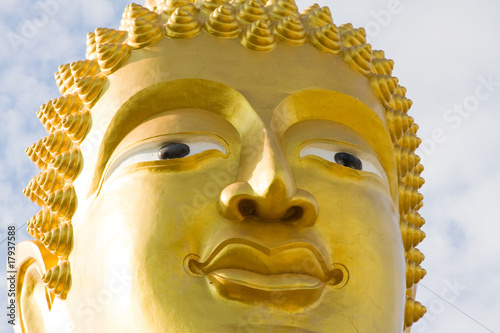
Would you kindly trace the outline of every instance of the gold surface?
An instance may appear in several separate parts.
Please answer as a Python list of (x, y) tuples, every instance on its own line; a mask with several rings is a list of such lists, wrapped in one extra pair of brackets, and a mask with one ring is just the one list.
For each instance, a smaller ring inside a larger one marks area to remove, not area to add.
[[(426, 273), (420, 266), (424, 256), (414, 247), (426, 236), (420, 229), (424, 221), (417, 212), (421, 204), (422, 168), (414, 151), (419, 144), (413, 119), (406, 115), (411, 102), (391, 74), (393, 63), (365, 43), (364, 30), (333, 25), (329, 9), (312, 6), (300, 17), (292, 1), (270, 1), (266, 8), (257, 0), (229, 5), (224, 1), (199, 1), (199, 13), (186, 0), (155, 3), (156, 13), (138, 5), (127, 6), (122, 23), (128, 34), (101, 28), (88, 36), (88, 61), (61, 66), (55, 77), (65, 98), (48, 102), (37, 114), (50, 135), (26, 150), (29, 156), (43, 171), (24, 191), (29, 198), (44, 208), (28, 224), (30, 234), (42, 241), (23, 253), (19, 292), (36, 291), (35, 296), (21, 296), (19, 332), (140, 332), (400, 332), (408, 328), (426, 312), (424, 306), (413, 300), (418, 282)], [(192, 152), (187, 156), (159, 161), (156, 151), (169, 143), (189, 144)], [(363, 162), (363, 171), (336, 163), (334, 156), (337, 152), (355, 155)]]

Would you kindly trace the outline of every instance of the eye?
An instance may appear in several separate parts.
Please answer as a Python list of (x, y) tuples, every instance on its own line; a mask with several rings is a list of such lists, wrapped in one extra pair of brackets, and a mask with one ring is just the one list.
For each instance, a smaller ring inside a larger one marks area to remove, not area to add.
[(190, 152), (190, 146), (184, 143), (168, 143), (160, 148), (158, 151), (158, 158), (161, 160), (180, 158), (188, 156)]
[(383, 178), (386, 178), (382, 175), (384, 174), (383, 169), (377, 158), (364, 151), (354, 152), (347, 152), (344, 148), (339, 145), (335, 145), (319, 143), (309, 145), (303, 148), (300, 153), (300, 157), (311, 156), (316, 156), (327, 161), (337, 164), (341, 166), (356, 170), (374, 173)]
[(363, 167), (361, 160), (357, 157), (351, 154), (343, 152), (339, 152), (334, 155), (334, 159), (337, 164), (351, 168), (357, 170), (362, 170), (362, 165)]
[(198, 154), (210, 150), (219, 151), (226, 155), (226, 148), (218, 141), (211, 138), (198, 138), (194, 140), (193, 139), (183, 142), (165, 142), (158, 141), (156, 142), (142, 143), (120, 155), (112, 162), (109, 168), (105, 179), (107, 179), (125, 167), (142, 162), (169, 160), (180, 159)]

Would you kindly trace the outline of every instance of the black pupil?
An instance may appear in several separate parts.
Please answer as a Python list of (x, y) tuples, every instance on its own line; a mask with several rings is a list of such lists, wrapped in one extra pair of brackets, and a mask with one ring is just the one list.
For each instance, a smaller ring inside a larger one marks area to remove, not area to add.
[(158, 152), (158, 158), (162, 160), (180, 158), (188, 156), (190, 152), (190, 150), (189, 146), (183, 143), (170, 143), (161, 147)]
[(352, 154), (342, 152), (340, 153), (336, 153), (334, 157), (336, 163), (343, 166), (351, 168), (357, 170), (362, 170), (362, 163), (360, 159)]

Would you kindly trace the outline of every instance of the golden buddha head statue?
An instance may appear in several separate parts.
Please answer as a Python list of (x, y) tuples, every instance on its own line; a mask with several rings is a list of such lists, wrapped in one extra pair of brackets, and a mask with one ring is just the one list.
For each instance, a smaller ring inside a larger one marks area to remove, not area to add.
[(63, 96), (43, 104), (37, 115), (49, 134), (26, 150), (29, 157), (42, 170), (25, 189), (26, 196), (43, 208), (28, 223), (28, 232), (36, 239), (18, 245), (17, 332), (371, 332), (409, 332), (410, 326), (424, 314), (425, 308), (414, 300), (418, 281), (426, 274), (420, 265), (424, 257), (415, 247), (426, 235), (419, 229), (425, 221), (417, 212), (422, 205), (422, 166), (414, 152), (420, 142), (416, 134), (418, 127), (407, 113), (412, 103), (405, 97), (406, 91), (391, 74), (394, 63), (367, 43), (364, 29), (334, 24), (329, 9), (314, 4), (300, 14), (293, 0), (196, 0), (148, 0), (145, 7), (133, 3), (126, 7), (119, 30), (99, 28), (88, 34), (86, 60), (60, 66), (55, 78)]

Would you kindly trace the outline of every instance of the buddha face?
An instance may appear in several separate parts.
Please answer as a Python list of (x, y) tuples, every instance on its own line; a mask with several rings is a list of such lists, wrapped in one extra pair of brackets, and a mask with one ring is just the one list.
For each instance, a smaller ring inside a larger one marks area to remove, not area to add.
[[(397, 181), (391, 141), (385, 123), (383, 110), (365, 77), (352, 70), (341, 58), (322, 53), (309, 46), (293, 47), (284, 45), (269, 53), (253, 53), (234, 43), (202, 35), (192, 40), (163, 40), (153, 46), (133, 52), (128, 64), (110, 76), (106, 93), (92, 110), (94, 126), (84, 150), (85, 168), (75, 185), (79, 198), (79, 208), (73, 220), (75, 243), (71, 256), (73, 287), (66, 301), (54, 303), (49, 315), (52, 326), (82, 332), (112, 331), (177, 332), (328, 332), (396, 332), (401, 330), (404, 305), (404, 259), (397, 210)], [(219, 43), (224, 43), (224, 53), (218, 52)]]

